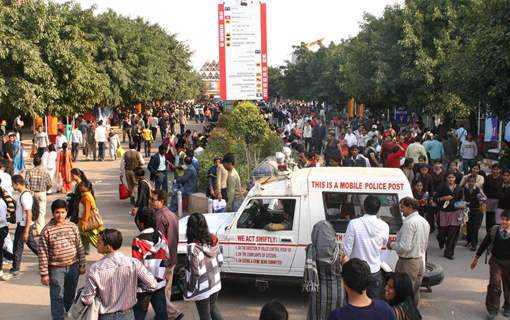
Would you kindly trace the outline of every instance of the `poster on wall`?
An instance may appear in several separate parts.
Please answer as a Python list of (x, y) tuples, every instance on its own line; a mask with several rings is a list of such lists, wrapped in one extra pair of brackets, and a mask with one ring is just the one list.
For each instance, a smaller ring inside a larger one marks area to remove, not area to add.
[(268, 100), (267, 42), (266, 19), (266, 3), (255, 1), (230, 0), (218, 5), (218, 24), (220, 72), (220, 95), (222, 100)]

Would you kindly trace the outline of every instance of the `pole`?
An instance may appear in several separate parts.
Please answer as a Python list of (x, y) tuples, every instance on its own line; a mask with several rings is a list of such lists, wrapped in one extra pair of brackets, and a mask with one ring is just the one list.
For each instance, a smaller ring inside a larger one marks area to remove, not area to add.
[(183, 211), (182, 206), (182, 193), (179, 189), (179, 191), (177, 191), (178, 213), (178, 217), (181, 218), (183, 214), (182, 211)]
[(213, 200), (210, 198), (208, 198), (208, 213), (213, 213)]
[(478, 132), (477, 136), (480, 136), (481, 130), (481, 109), (480, 102), (479, 100), (478, 108), (478, 112), (477, 121), (478, 129), (477, 133)]
[(502, 148), (502, 144), (503, 130), (503, 121), (500, 121), (499, 124), (499, 129), (498, 146), (498, 152), (501, 152)]

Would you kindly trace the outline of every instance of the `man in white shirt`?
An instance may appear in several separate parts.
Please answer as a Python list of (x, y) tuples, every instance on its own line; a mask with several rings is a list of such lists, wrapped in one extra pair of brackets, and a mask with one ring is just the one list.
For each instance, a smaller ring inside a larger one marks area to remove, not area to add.
[(83, 135), (81, 131), (76, 127), (72, 130), (71, 138), (72, 148), (72, 160), (74, 163), (77, 159), (79, 148), (83, 143)]
[(389, 241), (387, 247), (396, 251), (399, 256), (399, 259), (394, 272), (402, 272), (408, 274), (412, 282), (414, 291), (414, 301), (417, 306), (419, 302), (419, 291), (424, 272), (425, 262), (425, 256), (428, 244), (428, 240), (430, 231), (430, 226), (426, 219), (421, 216), (418, 212), (420, 205), (418, 201), (410, 197), (406, 197), (400, 200), (400, 209), (404, 217), (403, 224), (397, 235), (397, 240), (393, 242)]
[(349, 125), (347, 128), (347, 131), (345, 135), (345, 138), (347, 145), (349, 148), (355, 145), (357, 146), (358, 142), (356, 136), (352, 131), (352, 129)]
[(37, 155), (41, 157), (45, 151), (49, 144), (49, 141), (47, 133), (44, 130), (43, 126), (38, 126), (37, 128), (37, 132), (35, 136), (35, 142), (37, 149)]
[(346, 255), (352, 258), (358, 258), (367, 262), (370, 267), (371, 273), (371, 279), (367, 293), (373, 299), (381, 299), (383, 283), (381, 268), (382, 259), (381, 258), (381, 249), (386, 245), (389, 235), (389, 225), (377, 217), (381, 204), (379, 199), (376, 196), (370, 195), (365, 198), (363, 206), (364, 214), (362, 217), (351, 220), (349, 224), (343, 241), (343, 245)]
[(11, 176), (5, 171), (9, 168), (9, 164), (4, 160), (0, 160), (0, 186), (12, 196), (13, 192), (12, 181)]
[(58, 151), (62, 150), (62, 147), (63, 143), (68, 143), (68, 141), (66, 137), (63, 133), (63, 131), (62, 129), (58, 129), (57, 132), (57, 134), (55, 142), (56, 151)]
[(20, 175), (16, 175), (12, 177), (13, 186), (14, 190), (19, 192), (19, 196), (16, 202), (16, 225), (13, 248), (13, 264), (9, 274), (5, 274), (1, 280), (8, 280), (12, 278), (19, 278), (21, 274), (20, 270), (23, 251), (25, 242), (26, 244), (37, 257), (38, 251), (38, 246), (34, 236), (34, 223), (32, 219), (32, 214), (33, 198), (26, 186), (25, 179)]
[(97, 127), (95, 131), (95, 139), (98, 144), (98, 155), (99, 161), (104, 161), (105, 155), (105, 144), (107, 140), (107, 130), (105, 126), (104, 127), (103, 122), (104, 121), (100, 120)]

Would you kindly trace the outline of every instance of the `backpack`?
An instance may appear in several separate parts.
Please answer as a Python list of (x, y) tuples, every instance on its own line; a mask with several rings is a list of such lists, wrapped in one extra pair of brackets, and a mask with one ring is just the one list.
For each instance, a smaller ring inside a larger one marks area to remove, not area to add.
[(16, 221), (16, 203), (14, 199), (12, 197), (7, 191), (0, 187), (0, 198), (3, 199), (7, 207), (7, 213), (6, 217), (8, 222), (14, 224)]
[[(21, 199), (24, 194), (28, 192), (32, 197), (33, 201), (32, 208), (32, 220), (33, 222), (37, 220), (38, 220), (40, 212), (39, 202), (38, 201), (34, 195), (35, 194), (31, 191), (23, 191), (20, 195), (20, 202), (21, 204)], [(22, 209), (26, 210), (28, 209), (24, 208)]]
[(490, 244), (486, 251), (485, 262), (486, 265), (488, 262), (488, 257), (489, 255), (492, 251), (496, 239), (497, 233), (499, 230), (500, 225), (495, 225), (493, 226), (492, 226), (489, 232), (490, 240)]

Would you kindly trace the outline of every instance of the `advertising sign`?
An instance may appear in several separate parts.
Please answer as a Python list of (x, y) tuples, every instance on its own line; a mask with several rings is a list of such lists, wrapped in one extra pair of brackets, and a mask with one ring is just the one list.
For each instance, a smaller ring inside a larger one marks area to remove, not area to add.
[(220, 91), (222, 100), (264, 100), (268, 98), (267, 54), (266, 3), (254, 1), (230, 0), (218, 5), (218, 26), (220, 73)]

